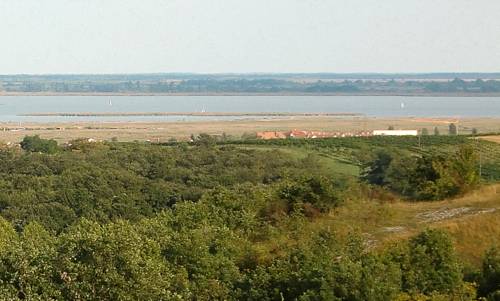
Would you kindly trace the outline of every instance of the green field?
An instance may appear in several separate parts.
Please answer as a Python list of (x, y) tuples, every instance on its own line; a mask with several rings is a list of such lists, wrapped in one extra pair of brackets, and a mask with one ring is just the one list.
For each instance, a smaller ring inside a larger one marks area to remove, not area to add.
[[(464, 261), (476, 267), (480, 262), (481, 254), (491, 245), (500, 243), (500, 187), (497, 183), (500, 179), (500, 144), (466, 137), (424, 137), (420, 140), (414, 137), (376, 138), (356, 138), (324, 139), (315, 141), (295, 140), (288, 140), (237, 142), (244, 148), (267, 150), (278, 150), (288, 153), (296, 158), (302, 159), (312, 154), (319, 157), (322, 164), (333, 177), (340, 175), (358, 177), (361, 167), (357, 155), (379, 149), (393, 149), (414, 155), (431, 154), (452, 154), (461, 145), (472, 145), (481, 155), (481, 161), (477, 163), (478, 173), (481, 166), (482, 176), (486, 186), (481, 189), (460, 198), (438, 202), (409, 202), (401, 200), (398, 196), (390, 193), (383, 193), (376, 201), (370, 200), (363, 201), (355, 200), (336, 210), (329, 215), (321, 218), (310, 225), (311, 229), (322, 229), (326, 227), (333, 227), (347, 233), (354, 231), (367, 235), (378, 249), (394, 241), (409, 237), (428, 227), (444, 228), (451, 232), (457, 248)], [(425, 214), (429, 215), (436, 214), (436, 218), (424, 219)]]
[(243, 145), (254, 148), (258, 146), (263, 149), (279, 149), (299, 157), (305, 157), (311, 153), (322, 157), (325, 165), (333, 172), (354, 175), (359, 175), (360, 157), (379, 149), (387, 149), (414, 155), (435, 154), (447, 155), (456, 151), (459, 146), (469, 145), (475, 149), (481, 158), (477, 163), (484, 179), (491, 182), (500, 181), (500, 144), (491, 141), (475, 139), (475, 137), (461, 136), (424, 136), (420, 137), (385, 137), (339, 138), (308, 140), (293, 139), (279, 140), (257, 140), (229, 142), (227, 144)]

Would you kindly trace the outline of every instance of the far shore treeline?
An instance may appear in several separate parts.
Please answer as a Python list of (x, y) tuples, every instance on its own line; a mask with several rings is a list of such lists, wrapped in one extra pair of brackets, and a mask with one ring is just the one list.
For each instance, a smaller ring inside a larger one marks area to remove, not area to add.
[(75, 75), (0, 75), (0, 93), (95, 93), (152, 94), (156, 93), (173, 94), (253, 94), (343, 94), (366, 95), (495, 95), (500, 94), (500, 74), (494, 73), (458, 73), (422, 74), (188, 74), (172, 74)]

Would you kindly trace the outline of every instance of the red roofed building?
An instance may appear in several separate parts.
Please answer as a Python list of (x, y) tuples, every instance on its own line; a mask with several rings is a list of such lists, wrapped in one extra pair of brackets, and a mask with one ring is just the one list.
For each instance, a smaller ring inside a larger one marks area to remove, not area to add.
[(256, 134), (257, 138), (266, 140), (273, 139), (283, 139), (287, 138), (287, 133), (283, 132), (275, 131), (266, 131), (264, 132), (257, 132)]
[(309, 132), (306, 131), (294, 130), (290, 132), (288, 136), (291, 138), (308, 138), (309, 136)]

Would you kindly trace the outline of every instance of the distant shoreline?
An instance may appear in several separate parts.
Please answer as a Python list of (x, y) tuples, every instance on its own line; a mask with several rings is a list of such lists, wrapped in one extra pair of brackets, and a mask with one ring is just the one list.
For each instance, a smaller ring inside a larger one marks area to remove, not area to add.
[(321, 113), (307, 112), (303, 113), (283, 112), (50, 112), (46, 113), (37, 113), (21, 114), (17, 116), (26, 116), (35, 117), (39, 116), (46, 117), (54, 116), (71, 117), (104, 117), (127, 116), (187, 116), (210, 117), (355, 117), (364, 116), (363, 114), (357, 113)]
[(278, 93), (240, 93), (236, 92), (218, 93), (135, 93), (125, 92), (127, 93), (107, 92), (72, 93), (54, 92), (10, 92), (0, 91), (0, 97), (7, 96), (52, 96), (56, 97), (61, 96), (113, 96), (119, 97), (120, 96), (169, 96), (173, 97), (180, 96), (218, 96), (222, 97), (229, 96), (254, 96), (263, 97), (286, 96), (290, 97), (311, 96), (368, 96), (380, 97), (384, 96), (403, 97), (500, 97), (500, 92), (492, 93), (358, 93), (342, 93), (338, 92), (332, 93), (286, 93), (282, 92)]

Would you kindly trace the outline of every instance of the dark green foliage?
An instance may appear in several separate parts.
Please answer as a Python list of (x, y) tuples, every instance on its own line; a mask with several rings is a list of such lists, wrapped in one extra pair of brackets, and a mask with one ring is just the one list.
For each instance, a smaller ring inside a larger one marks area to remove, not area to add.
[[(279, 255), (275, 254), (270, 260), (261, 261), (258, 257), (255, 242), (246, 231), (262, 227), (253, 215), (244, 213), (248, 207), (223, 191), (218, 192), (199, 203), (185, 203), (151, 218), (135, 223), (120, 221), (104, 224), (83, 219), (57, 235), (51, 234), (37, 224), (28, 224), (21, 233), (16, 233), (10, 225), (0, 218), (0, 291), (3, 298), (37, 300), (274, 300), (394, 300), (402, 291), (414, 294), (458, 294), (462, 285), (462, 275), (446, 233), (428, 230), (413, 238), (403, 247), (394, 249), (384, 257), (367, 251), (361, 238), (353, 233), (348, 241), (339, 241), (333, 233), (325, 230), (297, 242), (295, 246), (283, 247)], [(234, 212), (221, 219), (216, 213), (223, 213), (229, 204)], [(245, 231), (238, 225), (254, 220)]]
[(383, 185), (387, 184), (386, 178), (387, 172), (393, 160), (393, 156), (389, 153), (385, 151), (379, 151), (375, 154), (375, 158), (370, 162), (365, 165), (363, 174), (362, 175), (362, 179), (372, 184), (379, 185)]
[(61, 292), (66, 300), (84, 299), (89, 300), (141, 300), (164, 299), (171, 297), (175, 279), (184, 275), (178, 275), (179, 271), (172, 270), (167, 263), (163, 260), (160, 247), (157, 242), (140, 235), (132, 224), (121, 222), (105, 225), (83, 220), (59, 237), (59, 242), (57, 247), (58, 253), (54, 264), (58, 271), (62, 283), (60, 283)]
[(31, 221), (37, 221), (52, 230), (59, 231), (76, 221), (80, 217), (102, 222), (118, 219), (137, 220), (154, 214), (183, 201), (199, 201), (207, 191), (220, 186), (231, 187), (245, 183), (264, 186), (273, 191), (272, 184), (279, 181), (288, 173), (297, 174), (310, 173), (313, 169), (320, 174), (317, 166), (309, 162), (294, 159), (279, 151), (258, 151), (237, 149), (233, 147), (216, 147), (209, 136), (200, 136), (194, 148), (181, 145), (173, 147), (133, 144), (109, 144), (74, 142), (69, 149), (51, 155), (4, 150), (0, 152), (0, 214), (21, 227)]
[(383, 136), (361, 137), (332, 138), (320, 139), (277, 139), (265, 140), (253, 139), (230, 141), (220, 144), (247, 145), (285, 146), (293, 147), (316, 148), (328, 149), (333, 150), (350, 149), (354, 150), (368, 148), (376, 150), (378, 148), (400, 149), (411, 150), (423, 146), (438, 150), (444, 147), (457, 146), (470, 143), (468, 137), (464, 135), (450, 136), (447, 135), (443, 136), (427, 136), (417, 137), (407, 136), (403, 137), (399, 136)]
[(448, 157), (440, 156), (426, 157), (418, 159), (416, 173), (411, 176), (412, 181), (417, 189), (414, 194), (415, 198), (420, 199), (441, 199), (450, 197), (470, 191), (477, 186), (479, 182), (478, 167), (478, 159), (474, 150), (470, 147), (462, 147), (456, 152), (454, 156)]
[(241, 295), (240, 299), (247, 300), (382, 300), (392, 300), (400, 290), (400, 272), (397, 264), (385, 261), (377, 256), (366, 254), (361, 254), (356, 250), (364, 248), (355, 239), (346, 246), (342, 246), (330, 237), (328, 233), (321, 233), (312, 239), (311, 244), (302, 245), (290, 251), (288, 255), (281, 258), (277, 258), (266, 267), (260, 267), (248, 275), (240, 285), (239, 290)]
[[(322, 218), (355, 197), (370, 199), (373, 190), (351, 178), (340, 178), (324, 168), (320, 155), (297, 158), (280, 150), (258, 150), (234, 146), (234, 142), (201, 135), (191, 144), (180, 143), (169, 146), (143, 144), (74, 142), (71, 146), (51, 154), (18, 150), (0, 150), (0, 295), (2, 300), (367, 300), (395, 300), (403, 293), (461, 297), (462, 275), (449, 239), (445, 233), (430, 229), (389, 252), (374, 251), (371, 244), (356, 233), (337, 234), (334, 229), (315, 228), (311, 221)], [(399, 154), (378, 151), (367, 177), (392, 189), (412, 194), (417, 180), (424, 179), (446, 187), (449, 178), (465, 187), (475, 182), (474, 153), (469, 149), (462, 149), (452, 157)], [(366, 148), (368, 139), (356, 138), (347, 140), (283, 141), (271, 143), (333, 150), (358, 156)], [(498, 254), (492, 251), (486, 259), (481, 284), (484, 294), (493, 298), (497, 278)], [(388, 141), (406, 148), (414, 147), (415, 139), (373, 139), (373, 145), (387, 146)], [(442, 138), (454, 147), (462, 143)]]
[(36, 136), (26, 136), (21, 143), (21, 146), (24, 150), (32, 152), (38, 152), (51, 154), (55, 153), (58, 149), (57, 141), (53, 140), (49, 140), (40, 138), (38, 135), (34, 135)]
[(205, 133), (202, 133), (197, 136), (192, 135), (191, 138), (192, 141), (195, 145), (200, 146), (210, 147), (215, 145), (217, 141), (216, 137), (214, 137)]
[(292, 181), (285, 181), (281, 186), (278, 193), (279, 198), (287, 202), (289, 210), (296, 209), (304, 209), (304, 206), (311, 205), (315, 208), (325, 212), (329, 209), (339, 205), (340, 200), (335, 190), (334, 185), (331, 180), (330, 180), (325, 177), (311, 176)]
[(478, 289), (478, 292), (480, 296), (489, 298), (487, 300), (500, 300), (500, 250), (497, 248), (491, 248), (486, 254), (483, 262), (482, 271), (482, 276), (480, 280), (480, 285)]
[(421, 157), (403, 155), (396, 153), (378, 152), (373, 160), (368, 162), (365, 166), (362, 179), (372, 184), (385, 186), (396, 192), (411, 198), (419, 200), (437, 200), (450, 197), (470, 191), (477, 186), (480, 180), (478, 172), (478, 157), (474, 149), (468, 146), (463, 146), (453, 156), (433, 155), (425, 155)]
[(461, 267), (455, 255), (452, 243), (449, 237), (443, 232), (439, 230), (426, 230), (417, 236), (411, 239), (407, 247), (408, 248), (400, 259), (403, 283), (403, 289), (408, 292), (412, 293), (416, 292), (418, 293), (429, 294), (435, 292), (451, 292), (459, 288), (462, 283), (462, 278)]

